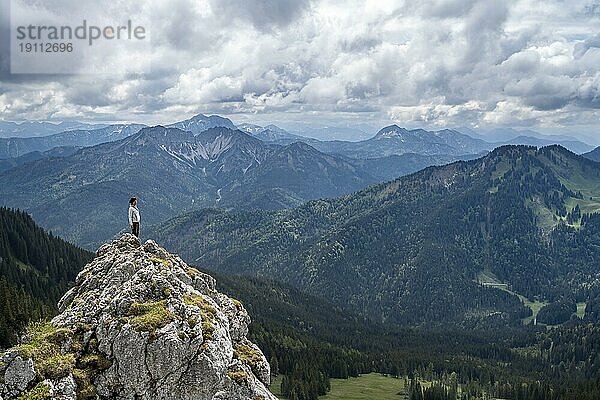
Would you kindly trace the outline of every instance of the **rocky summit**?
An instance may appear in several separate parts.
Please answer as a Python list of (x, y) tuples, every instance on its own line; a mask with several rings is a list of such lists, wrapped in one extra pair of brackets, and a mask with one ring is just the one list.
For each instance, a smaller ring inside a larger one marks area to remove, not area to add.
[(240, 302), (216, 291), (214, 278), (187, 265), (180, 257), (169, 253), (150, 240), (142, 245), (134, 235), (127, 234), (100, 247), (94, 260), (78, 274), (74, 287), (65, 294), (59, 303), (59, 314), (50, 322), (41, 322), (29, 326), (20, 344), (3, 353), (0, 369), (3, 379), (0, 385), (0, 398), (71, 399), (208, 399), (214, 400), (257, 399), (276, 399), (269, 391), (270, 367), (260, 349), (247, 339), (249, 316)]

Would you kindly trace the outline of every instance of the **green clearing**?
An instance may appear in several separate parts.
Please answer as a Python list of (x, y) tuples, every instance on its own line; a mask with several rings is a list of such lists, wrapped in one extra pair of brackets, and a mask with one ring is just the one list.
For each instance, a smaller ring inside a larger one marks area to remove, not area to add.
[[(532, 310), (533, 315), (529, 317), (522, 319), (522, 324), (529, 324), (531, 321), (536, 319), (537, 315), (541, 308), (548, 304), (548, 302), (535, 300), (536, 301), (531, 301), (526, 297), (518, 293), (511, 290), (509, 284), (501, 282), (490, 270), (482, 270), (477, 277), (477, 282), (485, 286), (493, 287), (502, 290), (506, 291), (516, 296), (528, 307)], [(581, 320), (584, 317), (586, 304), (585, 302), (578, 302), (576, 314)]]
[(577, 199), (571, 198), (566, 201), (567, 210), (571, 209), (578, 203), (582, 213), (596, 213), (600, 212), (600, 181), (594, 174), (590, 172), (586, 174), (586, 168), (581, 165), (576, 167), (571, 164), (561, 156), (558, 157), (564, 161), (554, 167), (561, 183), (569, 189), (575, 192), (581, 192), (583, 199)]
[(404, 379), (400, 379), (384, 376), (378, 373), (369, 373), (356, 378), (342, 379), (331, 379), (331, 391), (326, 395), (319, 398), (323, 400), (372, 400), (376, 399), (381, 400), (395, 400), (406, 399)]
[[(559, 171), (559, 180), (569, 189), (575, 192), (581, 191), (584, 199), (569, 199), (574, 207), (574, 203), (579, 203), (582, 210), (582, 212), (598, 212), (600, 209), (600, 182), (596, 177), (588, 176), (584, 176), (580, 171)], [(567, 206), (571, 205), (567, 201)]]
[(537, 222), (538, 227), (544, 232), (549, 232), (557, 225), (559, 220), (562, 219), (566, 221), (566, 218), (562, 218), (554, 212), (546, 207), (543, 203), (543, 201), (538, 197), (530, 199), (526, 199), (525, 204), (534, 214), (536, 216)]
[(577, 310), (576, 315), (581, 319), (583, 319), (585, 315), (585, 311), (586, 303), (584, 302), (581, 302), (577, 303)]
[(482, 284), (486, 286), (494, 287), (509, 291), (508, 284), (502, 282), (489, 270), (484, 270), (479, 273), (477, 279), (478, 283)]
[(502, 159), (497, 165), (495, 170), (492, 175), (491, 178), (493, 180), (500, 178), (503, 178), (506, 173), (512, 168), (512, 164), (509, 160), (505, 159)]
[(538, 312), (539, 312), (541, 308), (548, 304), (547, 302), (543, 302), (537, 301), (532, 302), (523, 296), (515, 293), (522, 300), (524, 304), (530, 308), (532, 310), (533, 314), (532, 316), (522, 319), (522, 323), (525, 324), (529, 324), (531, 320), (536, 320)]
[(492, 272), (488, 270), (484, 270), (479, 273), (477, 277), (477, 282), (485, 286), (493, 287), (502, 290), (506, 291), (518, 297), (523, 303), (525, 305), (531, 309), (533, 314), (532, 316), (522, 319), (522, 323), (527, 325), (530, 321), (535, 320), (540, 309), (548, 303), (535, 300), (536, 301), (531, 301), (526, 297), (518, 293), (511, 290), (510, 289), (508, 284), (500, 281)]
[[(331, 390), (327, 395), (319, 397), (322, 400), (404, 400), (408, 398), (405, 392), (405, 380), (381, 375), (378, 373), (371, 373), (362, 375), (356, 378), (342, 379), (331, 379)], [(269, 388), (274, 395), (281, 400), (287, 400), (281, 394), (280, 388), (282, 375), (278, 375), (272, 382)], [(422, 386), (427, 387), (431, 384), (423, 381)]]
[(279, 399), (284, 400), (286, 399), (281, 395), (281, 384), (283, 376), (284, 375), (277, 375), (276, 377), (272, 379), (271, 384), (268, 389)]
[[(512, 164), (505, 160), (501, 160), (498, 164), (495, 171), (492, 174), (491, 179), (493, 180), (501, 178), (503, 178), (504, 174), (510, 170), (512, 166)], [(495, 193), (499, 190), (497, 186), (494, 186), (489, 189), (489, 193)]]
[(566, 200), (565, 204), (567, 211), (571, 211), (576, 205), (579, 205), (582, 214), (600, 213), (600, 197), (596, 196), (592, 197), (584, 197), (584, 199), (578, 199), (570, 198)]

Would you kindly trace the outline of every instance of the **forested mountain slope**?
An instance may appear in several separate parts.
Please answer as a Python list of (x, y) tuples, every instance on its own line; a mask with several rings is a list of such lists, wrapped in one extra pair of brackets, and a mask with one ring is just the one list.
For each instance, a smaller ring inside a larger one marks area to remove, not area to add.
[(37, 226), (30, 216), (22, 212), (0, 207), (0, 309), (0, 346), (4, 346), (13, 341), (26, 321), (38, 319), (52, 314), (56, 307), (56, 303), (73, 282), (77, 274), (92, 255), (56, 237)]
[(275, 212), (245, 212), (206, 210), (181, 216), (161, 225), (155, 234), (168, 247), (183, 254), (202, 266), (220, 271), (272, 277), (314, 294), (328, 294), (334, 302), (387, 321), (418, 323), (436, 321), (515, 320), (527, 314), (516, 297), (508, 293), (479, 285), (475, 278), (481, 271), (490, 271), (526, 297), (550, 299), (569, 298), (581, 301), (597, 296), (600, 286), (600, 216), (593, 213), (600, 208), (600, 166), (559, 146), (540, 148), (521, 146), (504, 146), (479, 159), (435, 167), (334, 200), (314, 201), (294, 209)]

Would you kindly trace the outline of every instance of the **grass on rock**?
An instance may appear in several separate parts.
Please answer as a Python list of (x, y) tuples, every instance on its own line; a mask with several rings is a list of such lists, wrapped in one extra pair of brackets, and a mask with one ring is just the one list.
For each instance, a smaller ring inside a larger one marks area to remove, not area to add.
[[(201, 312), (202, 333), (206, 341), (207, 340), (212, 340), (215, 327), (214, 324), (214, 320), (216, 316), (216, 309), (205, 299), (202, 296), (193, 294), (194, 295), (185, 295), (184, 300), (185, 304), (195, 306), (199, 308)], [(190, 324), (195, 323), (198, 321), (190, 321)]]
[(161, 300), (159, 301), (142, 303), (134, 302), (130, 307), (129, 314), (132, 318), (128, 320), (136, 330), (145, 331), (152, 333), (176, 319), (175, 315), (166, 308), (166, 300)]
[(57, 328), (47, 321), (30, 324), (27, 328), (25, 338), (25, 342), (17, 347), (22, 356), (33, 359), (35, 369), (41, 379), (49, 378), (52, 379), (64, 377), (73, 371), (75, 363), (75, 358), (73, 354), (61, 354), (60, 349), (60, 344), (71, 336), (72, 332), (68, 329), (64, 328)]

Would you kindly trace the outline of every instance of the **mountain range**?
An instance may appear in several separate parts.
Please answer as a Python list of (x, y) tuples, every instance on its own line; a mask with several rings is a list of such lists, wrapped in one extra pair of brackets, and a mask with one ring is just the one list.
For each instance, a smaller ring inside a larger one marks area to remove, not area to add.
[(44, 152), (57, 147), (86, 147), (108, 142), (119, 140), (129, 136), (139, 131), (145, 125), (133, 124), (128, 125), (111, 125), (102, 128), (89, 130), (78, 130), (66, 131), (47, 136), (35, 137), (0, 138), (0, 159), (17, 158), (32, 152)]
[(373, 138), (359, 142), (337, 141), (331, 141), (311, 142), (312, 145), (323, 152), (339, 154), (355, 158), (370, 158), (411, 153), (431, 156), (435, 155), (468, 156), (481, 153), (492, 148), (492, 145), (479, 139), (474, 139), (469, 136), (456, 131), (447, 130), (432, 132), (420, 129), (408, 130), (395, 125), (391, 125), (380, 130)]
[(39, 121), (28, 121), (19, 123), (6, 121), (0, 121), (0, 138), (32, 137), (45, 136), (71, 130), (92, 130), (105, 127), (109, 124), (91, 124), (79, 122), (73, 122), (65, 121), (58, 123), (54, 123)]
[(232, 207), (274, 209), (294, 206), (315, 198), (340, 196), (392, 177), (417, 170), (434, 161), (426, 157), (415, 156), (386, 158), (374, 160), (351, 160), (344, 157), (322, 153), (306, 144), (299, 142), (284, 146), (264, 142), (240, 131), (220, 127), (212, 128), (197, 135), (187, 131), (159, 126), (144, 129), (121, 140), (83, 148), (70, 155), (59, 157), (46, 157), (24, 164), (18, 165), (0, 174), (0, 193), (3, 204), (28, 210), (44, 227), (88, 248), (126, 228), (125, 207), (129, 198), (134, 195), (139, 198), (145, 225), (156, 223), (184, 212), (204, 207)]
[[(27, 209), (44, 226), (89, 249), (127, 227), (122, 216), (122, 206), (131, 195), (138, 196), (148, 218), (143, 222), (153, 224), (182, 213), (208, 207), (274, 210), (297, 206), (308, 200), (341, 196), (377, 183), (392, 180), (430, 166), (477, 158), (494, 148), (495, 144), (452, 130), (428, 131), (420, 129), (409, 130), (393, 125), (383, 128), (371, 139), (356, 142), (342, 141), (321, 141), (292, 134), (274, 125), (261, 126), (241, 123), (238, 129), (227, 117), (199, 115), (164, 127), (145, 128), (141, 125), (110, 125), (100, 129), (68, 131), (41, 137), (0, 139), (0, 204)], [(524, 140), (528, 143), (546, 142), (541, 139)]]
[(68, 146), (60, 146), (42, 152), (36, 151), (29, 152), (21, 156), (12, 158), (0, 159), (0, 173), (7, 170), (38, 160), (46, 158), (59, 157), (63, 157), (72, 155), (82, 147)]
[[(597, 183), (600, 178), (600, 165), (558, 146), (538, 148), (524, 146), (499, 147), (483, 158), (429, 168), (384, 184), (376, 185), (339, 199), (313, 201), (296, 208), (272, 212), (210, 210), (196, 211), (163, 223), (151, 233), (170, 248), (207, 268), (222, 272), (271, 277), (316, 295), (328, 294), (338, 305), (348, 306), (364, 315), (398, 323), (419, 323), (441, 321), (503, 319), (507, 324), (529, 315), (514, 292), (530, 299), (585, 301), (595, 298), (600, 292), (600, 252), (596, 245), (600, 228), (600, 192)], [(480, 274), (493, 275), (513, 289), (513, 293), (479, 285)]]
[[(289, 132), (273, 124), (263, 126), (247, 123), (234, 124), (230, 119), (215, 115), (198, 114), (188, 119), (167, 125), (167, 126), (191, 132), (196, 135), (210, 128), (223, 127), (230, 129), (237, 129), (265, 142), (284, 145), (299, 141), (309, 144), (322, 152), (341, 155), (352, 158), (374, 158), (411, 153), (427, 156), (447, 156), (464, 159), (483, 154), (499, 146), (509, 144), (520, 144), (536, 146), (559, 144), (578, 154), (590, 151), (592, 147), (570, 136), (546, 136), (530, 130), (501, 129), (479, 132), (468, 128), (448, 129), (429, 131), (422, 129), (408, 129), (393, 125), (383, 128), (369, 139), (351, 141), (317, 139)], [(34, 151), (44, 152), (55, 147), (90, 146), (105, 142), (116, 141), (137, 132), (144, 125), (134, 124), (101, 126), (80, 124), (84, 129), (54, 132), (62, 127), (77, 127), (76, 123), (51, 124), (43, 122), (31, 122), (18, 124), (5, 122), (0, 124), (0, 130), (4, 125), (6, 133), (15, 132), (16, 137), (0, 139), (0, 159), (19, 157)], [(32, 135), (41, 137), (22, 137), (36, 126), (40, 129)]]
[(429, 131), (422, 129), (408, 129), (395, 125), (384, 127), (369, 139), (356, 141), (338, 140), (320, 140), (303, 136), (292, 134), (274, 125), (260, 126), (245, 123), (238, 125), (238, 128), (264, 141), (282, 144), (287, 144), (297, 141), (302, 141), (325, 153), (337, 154), (352, 158), (363, 159), (376, 158), (393, 155), (416, 154), (427, 156), (450, 156), (465, 159), (484, 154), (499, 146), (512, 144), (517, 145), (528, 145), (540, 147), (554, 144), (558, 144), (578, 154), (590, 151), (593, 147), (569, 136), (546, 136), (533, 131), (505, 130), (498, 134), (487, 137), (479, 134), (472, 130), (450, 129), (445, 129), (437, 131)]
[[(242, 127), (253, 135), (222, 126), (235, 127), (230, 121), (221, 117), (199, 115), (174, 125), (188, 130), (158, 127), (139, 130), (141, 126), (110, 126), (96, 131), (73, 131), (41, 138), (15, 139), (23, 145), (27, 143), (32, 151), (22, 156), (0, 160), (2, 205), (26, 208), (44, 226), (87, 248), (93, 247), (126, 227), (121, 214), (122, 206), (131, 195), (138, 195), (148, 217), (146, 223), (156, 223), (184, 212), (206, 207), (233, 207), (251, 209), (278, 209), (297, 206), (308, 200), (344, 195), (376, 183), (394, 179), (432, 165), (440, 165), (462, 159), (477, 158), (476, 151), (489, 147), (488, 143), (451, 130), (432, 132), (420, 130), (408, 130), (395, 126), (384, 128), (373, 138), (362, 142), (320, 142), (313, 139), (300, 140), (275, 126), (262, 127), (246, 125)], [(85, 146), (107, 138), (123, 138), (91, 147), (57, 147), (41, 152), (33, 149), (51, 147), (63, 140)]]
[(508, 142), (514, 138), (521, 137), (529, 137), (551, 141), (552, 143), (556, 144), (560, 141), (574, 142), (579, 141), (576, 137), (568, 134), (543, 134), (531, 129), (518, 129), (507, 127), (499, 127), (487, 129), (474, 129), (466, 127), (459, 127), (454, 129), (456, 130), (476, 138), (482, 139), (489, 142), (500, 143), (504, 143)]

